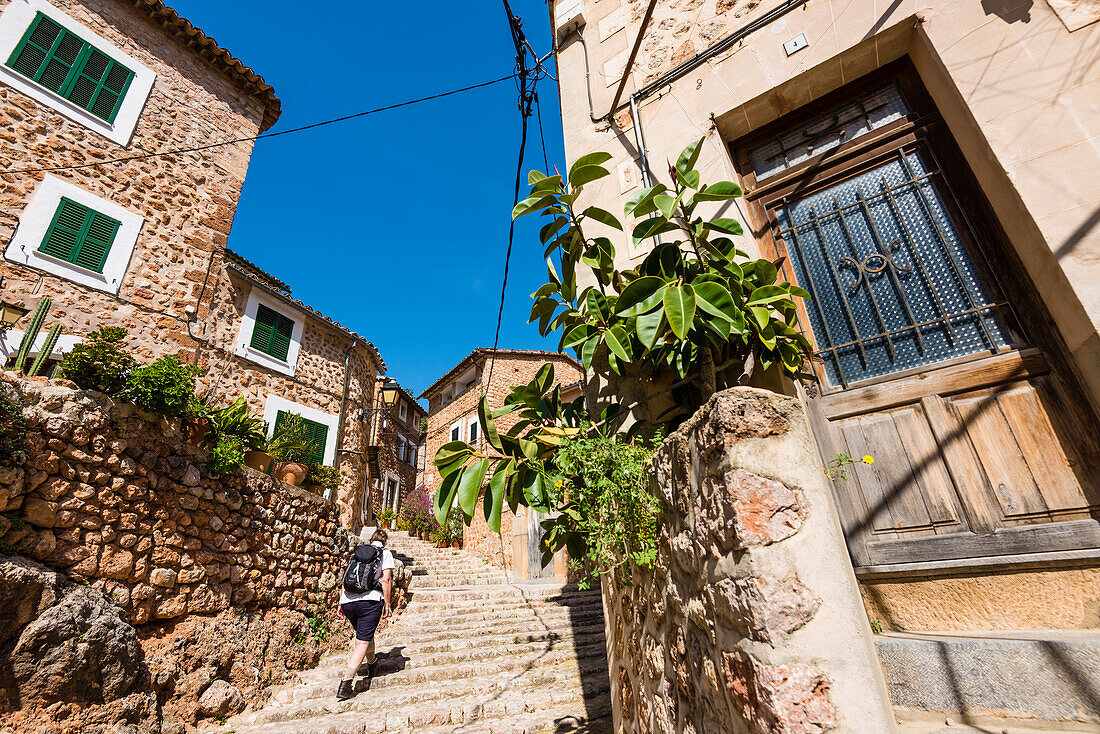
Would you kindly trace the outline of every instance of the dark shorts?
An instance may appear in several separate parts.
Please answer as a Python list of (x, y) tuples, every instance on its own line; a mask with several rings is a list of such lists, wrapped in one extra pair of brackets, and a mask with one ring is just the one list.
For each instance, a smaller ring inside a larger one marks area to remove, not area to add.
[(346, 617), (355, 630), (357, 640), (367, 642), (372, 641), (381, 618), (384, 605), (382, 601), (360, 600), (344, 603), (341, 607)]

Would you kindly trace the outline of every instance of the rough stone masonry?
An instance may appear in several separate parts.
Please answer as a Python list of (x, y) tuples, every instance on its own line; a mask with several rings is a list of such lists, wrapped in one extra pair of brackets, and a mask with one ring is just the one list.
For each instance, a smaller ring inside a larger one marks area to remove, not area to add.
[(211, 613), (246, 604), (305, 611), (309, 604), (324, 602), (355, 540), (340, 524), (335, 504), (247, 469), (220, 480), (203, 472), (204, 451), (184, 443), (175, 425), (94, 392), (77, 390), (63, 380), (25, 379), (2, 373), (3, 388), (23, 405), (28, 426), (25, 465), (0, 470), (0, 547), (89, 581), (123, 608), (131, 624), (180, 617), (189, 613)]
[(737, 388), (716, 394), (695, 416), (668, 437), (655, 456), (652, 490), (663, 499), (658, 556), (653, 570), (635, 570), (630, 581), (616, 576), (603, 580), (608, 650), (616, 731), (645, 733), (814, 734), (830, 731), (873, 734), (894, 732), (893, 715), (826, 478), (797, 399), (753, 388)]

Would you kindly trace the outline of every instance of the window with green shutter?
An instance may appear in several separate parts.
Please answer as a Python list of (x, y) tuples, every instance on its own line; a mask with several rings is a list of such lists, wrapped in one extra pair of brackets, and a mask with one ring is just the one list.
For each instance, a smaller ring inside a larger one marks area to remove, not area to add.
[[(324, 460), (327, 435), (329, 428), (327, 425), (314, 421), (308, 419), (302, 418), (302, 422), (306, 430), (307, 436), (314, 447), (314, 452), (310, 458), (310, 463), (322, 464)], [(281, 422), (290, 414), (286, 411), (278, 411), (276, 418), (274, 432), (279, 432)]]
[(19, 73), (108, 123), (113, 122), (134, 76), (133, 72), (43, 14), (39, 11), (7, 62), (7, 66)]
[(76, 265), (82, 268), (99, 273), (103, 272), (104, 265), (120, 226), (121, 222), (67, 198), (62, 197), (44, 239), (38, 248), (39, 252)]
[(295, 322), (291, 319), (262, 304), (258, 305), (251, 342), (251, 347), (285, 362), (287, 359)]

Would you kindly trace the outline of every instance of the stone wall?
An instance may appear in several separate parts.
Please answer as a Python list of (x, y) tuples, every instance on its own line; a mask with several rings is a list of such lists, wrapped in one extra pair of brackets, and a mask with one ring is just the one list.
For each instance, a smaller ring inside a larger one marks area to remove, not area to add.
[(276, 607), (305, 611), (310, 604), (331, 602), (336, 580), (354, 540), (340, 525), (337, 507), (331, 502), (244, 468), (226, 479), (214, 479), (203, 471), (204, 451), (184, 444), (175, 426), (97, 393), (77, 390), (63, 380), (21, 379), (3, 372), (1, 388), (23, 403), (28, 426), (26, 464), (0, 472), (0, 546), (4, 553), (24, 555), (90, 583), (121, 606), (131, 624), (177, 618), (190, 613), (215, 613), (233, 606)]
[(885, 685), (827, 481), (798, 400), (757, 389), (737, 388), (719, 393), (665, 441), (655, 457), (653, 489), (664, 501), (655, 569), (634, 571), (629, 585), (620, 577), (605, 578), (603, 586), (614, 716), (617, 731), (752, 734), (804, 734), (830, 731), (870, 734), (893, 732), (894, 724)]
[[(249, 141), (176, 156), (166, 156), (49, 173), (144, 217), (144, 223), (117, 296), (102, 292), (1, 259), (5, 301), (31, 308), (42, 295), (55, 299), (50, 322), (61, 321), (69, 334), (83, 335), (104, 326), (120, 325), (132, 332), (134, 348), (143, 359), (195, 348), (187, 329), (186, 306), (196, 306), (198, 320), (205, 319), (210, 293), (206, 280), (219, 269), (254, 144)], [(52, 4), (154, 71), (157, 77), (128, 146), (118, 145), (4, 84), (0, 88), (0, 169), (48, 168), (130, 156), (139, 152), (192, 147), (215, 139), (248, 137), (259, 133), (265, 111), (262, 103), (239, 89), (229, 78), (175, 40), (130, 3), (113, 0), (52, 0)], [(47, 173), (0, 175), (0, 242), (9, 243), (25, 208)], [(0, 0), (1, 12), (11, 0)]]

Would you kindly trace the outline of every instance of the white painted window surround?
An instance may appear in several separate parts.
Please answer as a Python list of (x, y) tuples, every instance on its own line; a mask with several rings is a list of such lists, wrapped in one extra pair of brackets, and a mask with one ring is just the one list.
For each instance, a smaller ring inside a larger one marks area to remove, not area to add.
[(450, 432), (450, 440), (462, 440), (464, 439), (462, 431), (462, 421), (457, 421), (451, 425)]
[[(253, 286), (250, 290), (244, 316), (241, 324), (236, 354), (275, 371), (290, 376), (294, 376), (306, 317), (304, 314), (290, 307), (283, 301), (265, 292), (260, 288)], [(250, 343), (252, 338), (258, 308), (260, 303), (294, 321), (290, 344), (285, 362), (252, 347)]]
[[(0, 81), (80, 124), (123, 146), (128, 144), (155, 80), (156, 74), (137, 60), (44, 0), (12, 0), (0, 16)], [(41, 13), (134, 72), (134, 76), (113, 122), (108, 123), (11, 69), (5, 65), (39, 11)]]
[[(117, 294), (130, 261), (144, 220), (141, 216), (59, 178), (47, 175), (24, 210), (15, 233), (4, 254), (7, 260), (36, 268), (100, 291)], [(66, 197), (76, 202), (115, 219), (121, 223), (100, 274), (39, 252), (38, 248), (42, 243), (62, 197)]]
[[(21, 331), (9, 330), (0, 337), (0, 363), (5, 363), (17, 353), (21, 344), (25, 332)], [(62, 333), (59, 337), (49, 356), (50, 359), (60, 359), (76, 345), (82, 341), (81, 337)], [(48, 320), (44, 324), (29, 352), (29, 356), (36, 357), (41, 350), (47, 336), (49, 327), (54, 322)]]
[(276, 395), (268, 395), (264, 411), (264, 419), (268, 425), (268, 439), (273, 435), (275, 422), (280, 411), (296, 414), (305, 419), (320, 423), (328, 427), (323, 463), (327, 466), (333, 466), (336, 452), (336, 444), (338, 429), (338, 416), (320, 411), (288, 400)]
[(384, 495), (383, 500), (383, 507), (388, 507), (397, 512), (399, 508), (400, 500), (400, 478), (392, 472), (386, 471), (383, 478)]

